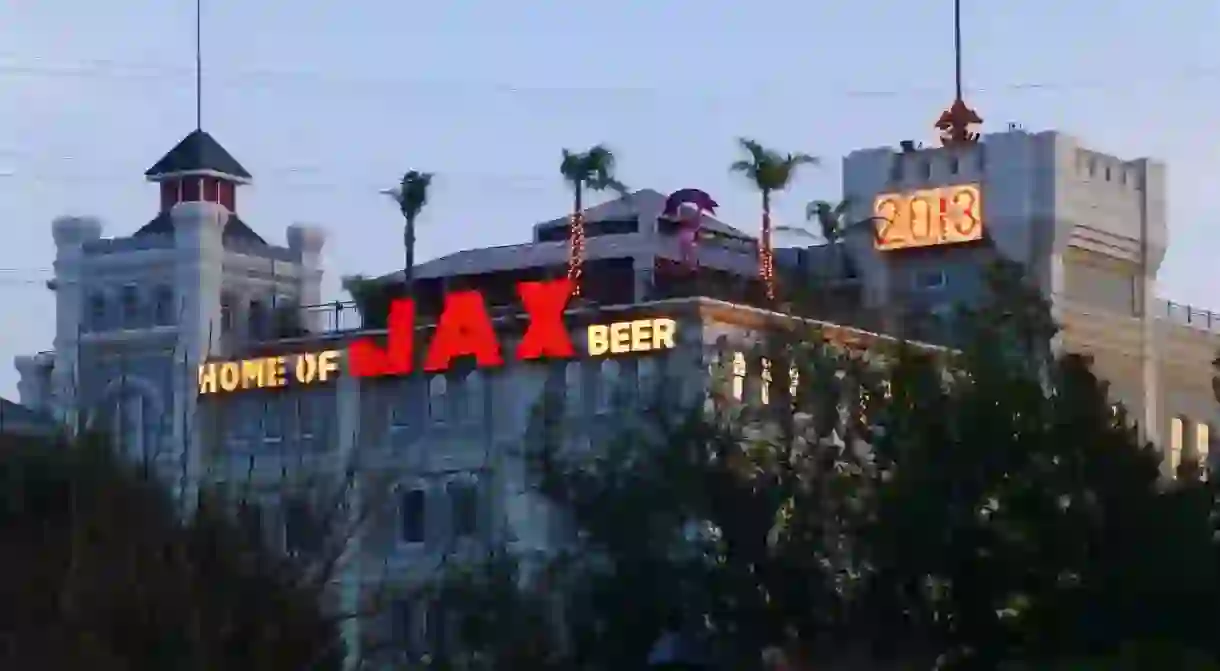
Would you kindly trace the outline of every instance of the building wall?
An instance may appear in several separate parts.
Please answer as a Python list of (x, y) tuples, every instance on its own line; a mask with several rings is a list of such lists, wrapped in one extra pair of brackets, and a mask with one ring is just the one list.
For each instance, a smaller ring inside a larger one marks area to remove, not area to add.
[[(1062, 133), (1014, 131), (987, 135), (977, 147), (955, 150), (936, 148), (904, 152), (885, 147), (854, 152), (844, 159), (844, 193), (854, 202), (853, 221), (871, 217), (873, 200), (879, 194), (967, 183), (981, 184), (986, 242), (982, 245), (950, 245), (929, 249), (875, 251), (867, 226), (855, 235), (851, 248), (869, 286), (868, 298), (896, 316), (913, 307), (925, 310), (975, 300), (980, 296), (981, 272), (991, 253), (1022, 263), (1052, 301), (1054, 314), (1064, 328), (1061, 346), (1093, 355), (1097, 372), (1112, 382), (1113, 394), (1131, 410), (1145, 438), (1172, 452), (1169, 439), (1174, 417), (1183, 414), (1195, 425), (1214, 417), (1217, 404), (1210, 387), (1211, 362), (1220, 346), (1216, 329), (1185, 325), (1165, 314), (1155, 293), (1157, 272), (1168, 244), (1164, 166), (1148, 159), (1125, 160), (1091, 150)], [(939, 272), (945, 281), (939, 287), (923, 281)]]

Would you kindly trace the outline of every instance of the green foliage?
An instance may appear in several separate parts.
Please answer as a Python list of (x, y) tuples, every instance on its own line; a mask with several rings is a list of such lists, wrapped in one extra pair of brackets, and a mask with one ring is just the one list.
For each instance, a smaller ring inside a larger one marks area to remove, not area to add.
[(582, 209), (582, 196), (585, 190), (594, 191), (612, 190), (623, 196), (627, 195), (629, 188), (615, 177), (616, 158), (613, 152), (605, 144), (598, 144), (583, 152), (573, 152), (567, 149), (563, 149), (560, 171), (563, 178), (572, 187), (575, 200), (575, 211)]
[(287, 558), (272, 552), (208, 497), (187, 521), (163, 488), (139, 470), (116, 459), (110, 450), (90, 439), (74, 446), (8, 437), (0, 441), (0, 547), (6, 569), (0, 577), (0, 665), (4, 668), (129, 670), (196, 669), (271, 670), (338, 669), (344, 654), (335, 621), (321, 612), (316, 586)]
[(538, 491), (578, 533), (554, 560), (552, 586), (563, 595), (566, 667), (602, 671), (640, 666), (663, 631), (692, 631), (708, 642), (720, 666), (756, 669), (777, 656), (800, 668), (1027, 669), (1210, 669), (1220, 657), (1220, 556), (1215, 541), (1218, 497), (1212, 482), (1161, 480), (1157, 450), (1140, 442), (1130, 420), (1081, 356), (1055, 355), (1050, 343), (1057, 330), (1045, 301), (1015, 265), (999, 264), (988, 277), (989, 302), (959, 315), (962, 348), (950, 352), (907, 343), (860, 352), (808, 334), (778, 332), (747, 357), (756, 372), (765, 359), (774, 382), (768, 403), (736, 403), (731, 383), (716, 384), (709, 408), (667, 405), (616, 418), (617, 436), (587, 452), (568, 449), (564, 430), (544, 409), (542, 429), (531, 437)]
[(836, 204), (820, 200), (810, 202), (806, 208), (806, 220), (814, 222), (818, 225), (820, 237), (827, 243), (833, 244), (840, 240), (850, 225), (845, 219), (848, 211), (852, 204), (849, 199), (844, 199)]
[(395, 195), (395, 199), (405, 220), (414, 222), (428, 202), (429, 192), (434, 177), (433, 173), (427, 173), (414, 170), (410, 170), (403, 175)]
[(766, 197), (773, 192), (783, 190), (788, 186), (800, 167), (806, 165), (816, 165), (820, 162), (816, 157), (802, 153), (792, 153), (784, 154), (765, 147), (756, 141), (748, 138), (740, 138), (739, 145), (748, 154), (748, 158), (734, 162), (730, 167), (730, 171), (744, 175)]
[(343, 287), (351, 295), (362, 318), (362, 324), (364, 328), (375, 329), (382, 329), (387, 327), (390, 307), (392, 302), (398, 295), (397, 288), (392, 286), (387, 282), (356, 275), (343, 278)]

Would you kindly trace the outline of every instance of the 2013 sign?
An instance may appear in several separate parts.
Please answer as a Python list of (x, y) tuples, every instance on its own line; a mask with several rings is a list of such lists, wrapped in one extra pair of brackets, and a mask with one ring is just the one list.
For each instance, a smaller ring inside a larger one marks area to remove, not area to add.
[(984, 232), (981, 191), (979, 185), (967, 184), (895, 194), (881, 194), (874, 201), (874, 215), (877, 220), (875, 248), (882, 251), (927, 247), (976, 241), (982, 238)]

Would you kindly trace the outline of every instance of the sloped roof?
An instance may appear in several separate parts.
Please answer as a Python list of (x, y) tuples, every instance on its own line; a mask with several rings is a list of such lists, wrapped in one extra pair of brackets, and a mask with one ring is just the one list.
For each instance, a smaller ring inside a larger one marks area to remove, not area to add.
[(14, 423), (21, 425), (37, 427), (52, 431), (58, 427), (54, 418), (47, 414), (32, 409), (4, 398), (0, 397), (0, 432), (5, 431), (5, 424)]
[[(584, 210), (585, 222), (593, 222), (605, 219), (611, 219), (635, 214), (655, 218), (662, 214), (668, 196), (653, 189), (641, 189), (624, 196), (602, 203)], [(702, 220), (702, 228), (734, 238), (751, 239), (755, 237), (729, 224), (710, 216), (705, 215)], [(538, 224), (536, 228), (566, 227), (570, 219), (566, 216)]]
[[(242, 242), (263, 246), (268, 245), (266, 241), (235, 214), (231, 214), (223, 232), (223, 243)], [(162, 212), (147, 224), (143, 226), (134, 233), (133, 237), (152, 235), (173, 235), (174, 229), (171, 215), (167, 212)]]
[(145, 176), (150, 178), (177, 173), (201, 171), (211, 171), (245, 180), (252, 179), (250, 173), (206, 131), (197, 128), (189, 134), (149, 169), (145, 172)]

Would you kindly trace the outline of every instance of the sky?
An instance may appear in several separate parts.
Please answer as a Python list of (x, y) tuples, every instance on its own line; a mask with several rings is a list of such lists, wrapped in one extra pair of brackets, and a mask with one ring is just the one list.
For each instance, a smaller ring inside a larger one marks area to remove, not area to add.
[[(777, 149), (817, 154), (825, 163), (802, 174), (777, 203), (779, 219), (796, 223), (807, 201), (840, 196), (840, 160), (853, 149), (935, 139), (931, 125), (953, 94), (952, 4), (949, 0), (821, 2), (789, 0), (620, 0), (615, 3), (331, 1), (264, 2), (203, 0), (204, 125), (255, 177), (238, 199), (242, 218), (269, 240), (283, 244), (286, 226), (301, 221), (328, 229), (326, 297), (339, 297), (339, 276), (388, 272), (401, 265), (401, 220), (393, 204), (379, 192), (412, 168), (437, 173), (431, 204), (421, 219), (417, 254), (421, 260), (467, 248), (525, 241), (532, 223), (562, 215), (570, 202), (558, 173), (560, 150), (606, 142), (618, 153), (621, 178), (634, 188), (703, 187), (721, 202), (723, 219), (751, 231), (756, 224), (757, 196), (726, 168), (737, 157), (735, 139), (747, 135)], [(194, 127), (194, 3), (190, 0), (0, 2), (0, 224), (7, 233), (0, 247), (0, 394), (16, 398), (13, 356), (51, 349), (55, 296), (44, 287), (55, 256), (49, 222), (63, 213), (98, 216), (108, 236), (128, 235), (155, 215), (158, 197), (142, 173)], [(1089, 148), (1127, 158), (1150, 156), (1168, 163), (1171, 244), (1160, 273), (1160, 294), (1177, 301), (1220, 310), (1209, 250), (1220, 248), (1214, 186), (1219, 178), (1220, 3), (1195, 0), (1082, 2), (963, 0), (966, 97), (995, 131), (1014, 121), (1031, 130), (1057, 129), (1079, 137)]]

